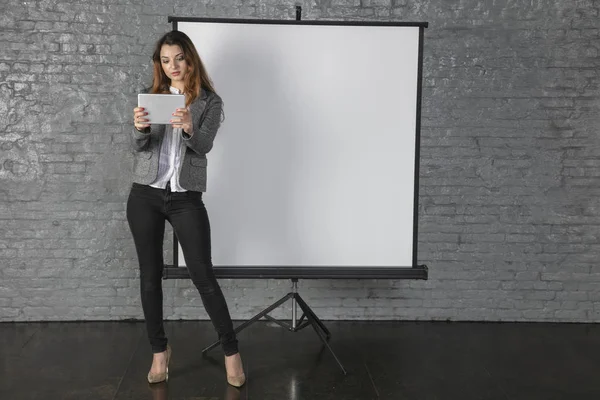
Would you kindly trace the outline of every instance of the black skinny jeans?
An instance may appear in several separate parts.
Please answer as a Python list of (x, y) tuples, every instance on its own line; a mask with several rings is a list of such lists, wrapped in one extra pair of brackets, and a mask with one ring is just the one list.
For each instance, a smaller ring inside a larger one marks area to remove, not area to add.
[(224, 353), (229, 356), (238, 353), (238, 343), (225, 299), (213, 272), (211, 254), (210, 226), (207, 212), (202, 199), (202, 192), (191, 191), (183, 192), (172, 192), (169, 184), (165, 190), (134, 183), (127, 202), (127, 218), (134, 240), (140, 268), (140, 278), (141, 300), (146, 323), (148, 337), (154, 353), (166, 351), (167, 341), (163, 325), (163, 307), (162, 276), (164, 263), (163, 258), (163, 245), (165, 221), (169, 221), (173, 227), (183, 251), (186, 264), (193, 282), (200, 294), (204, 306), (218, 334)]

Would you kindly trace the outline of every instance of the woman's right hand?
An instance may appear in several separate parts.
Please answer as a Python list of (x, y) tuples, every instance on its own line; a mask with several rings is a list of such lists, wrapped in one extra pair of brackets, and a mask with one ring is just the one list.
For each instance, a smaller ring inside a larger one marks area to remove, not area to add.
[(137, 107), (135, 108), (134, 109), (134, 125), (136, 129), (140, 131), (151, 126), (147, 123), (148, 119), (144, 117), (148, 114), (143, 107)]

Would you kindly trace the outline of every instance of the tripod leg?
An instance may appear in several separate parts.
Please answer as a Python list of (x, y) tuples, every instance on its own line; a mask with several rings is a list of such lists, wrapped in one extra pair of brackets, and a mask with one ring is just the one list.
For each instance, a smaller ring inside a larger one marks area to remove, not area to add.
[(326, 337), (324, 335), (319, 329), (319, 326), (310, 313), (307, 318), (311, 323), (311, 325), (319, 337), (322, 342), (327, 348), (332, 355), (339, 366), (342, 370), (345, 376), (347, 373), (340, 361), (335, 354), (329, 344)]
[[(249, 320), (244, 322), (233, 330), (237, 333), (258, 320), (273, 310), (278, 307), (286, 301), (293, 296), (293, 293), (288, 293), (288, 294), (255, 316)], [(209, 346), (202, 350), (202, 353), (205, 353), (218, 346), (221, 343), (217, 340)]]
[(303, 311), (306, 315), (308, 317), (310, 316), (317, 324), (323, 331), (327, 339), (327, 340), (331, 337), (331, 333), (330, 332), (312, 310), (301, 297), (300, 295), (296, 294), (295, 296), (298, 303)]
[(296, 299), (301, 308), (307, 317), (308, 320), (322, 342), (333, 356), (337, 363), (340, 367), (345, 375), (347, 375), (347, 373), (343, 366), (333, 351), (328, 342), (330, 335), (329, 331), (300, 296), (296, 294)]

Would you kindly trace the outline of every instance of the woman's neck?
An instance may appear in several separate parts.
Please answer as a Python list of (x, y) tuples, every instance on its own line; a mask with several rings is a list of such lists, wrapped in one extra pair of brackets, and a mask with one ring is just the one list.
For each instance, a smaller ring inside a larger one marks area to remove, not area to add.
[(182, 82), (171, 82), (171, 86), (179, 90), (180, 93), (183, 93), (185, 88), (184, 83)]

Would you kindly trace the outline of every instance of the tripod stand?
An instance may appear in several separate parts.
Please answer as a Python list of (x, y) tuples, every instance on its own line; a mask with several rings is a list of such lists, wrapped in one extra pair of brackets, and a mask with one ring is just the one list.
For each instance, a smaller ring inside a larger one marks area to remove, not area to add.
[[(263, 317), (287, 329), (292, 332), (296, 332), (310, 325), (314, 330), (321, 341), (328, 349), (345, 375), (347, 375), (346, 371), (328, 343), (331, 336), (330, 332), (298, 293), (298, 278), (292, 278), (292, 291), (252, 318), (235, 328), (235, 333), (239, 332), (258, 320)], [(292, 302), (292, 316), (291, 325), (285, 322), (276, 319), (267, 314), (290, 299)], [(204, 354), (219, 345), (219, 340), (202, 350)], [(303, 313), (299, 320), (297, 318), (297, 306), (299, 306)], [(304, 321), (305, 317), (308, 320)]]

